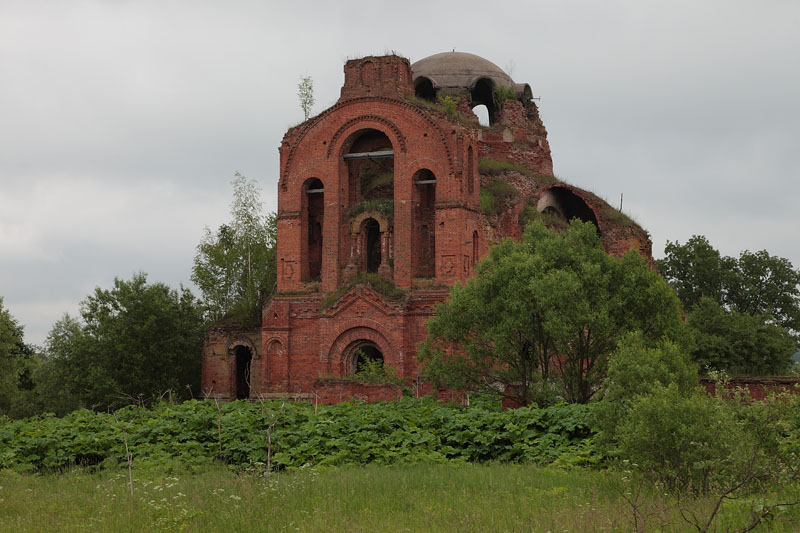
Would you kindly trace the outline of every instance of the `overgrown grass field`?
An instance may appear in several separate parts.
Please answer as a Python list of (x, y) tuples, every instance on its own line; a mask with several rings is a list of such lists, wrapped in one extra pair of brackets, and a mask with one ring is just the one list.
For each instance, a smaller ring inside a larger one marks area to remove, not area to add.
[[(623, 474), (582, 469), (562, 470), (531, 465), (463, 464), (424, 464), (381, 467), (328, 467), (270, 474), (236, 472), (218, 465), (199, 472), (164, 475), (135, 471), (132, 496), (125, 470), (111, 470), (93, 474), (77, 468), (61, 474), (22, 474), (7, 470), (0, 473), (0, 531), (10, 531), (371, 531), (634, 531), (632, 508), (622, 495), (633, 496), (632, 488)], [(699, 498), (681, 502), (666, 500), (649, 492), (639, 497), (643, 514), (651, 513), (644, 524), (646, 531), (692, 531), (680, 516), (679, 505), (698, 513), (713, 503)], [(750, 501), (727, 503), (715, 524), (718, 531), (736, 530), (746, 523)], [(762, 531), (798, 531), (800, 515), (788, 511), (758, 528)]]

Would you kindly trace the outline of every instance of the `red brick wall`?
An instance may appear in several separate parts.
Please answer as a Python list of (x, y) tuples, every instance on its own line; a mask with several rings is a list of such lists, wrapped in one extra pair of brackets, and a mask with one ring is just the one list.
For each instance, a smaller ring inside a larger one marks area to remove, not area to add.
[[(765, 398), (768, 393), (783, 393), (800, 394), (800, 378), (788, 377), (775, 377), (771, 378), (733, 378), (729, 380), (725, 387), (731, 394), (738, 390), (744, 392), (751, 398), (755, 400), (761, 400)], [(709, 394), (713, 395), (716, 391), (716, 383), (708, 378), (701, 378), (700, 382)]]
[(315, 403), (324, 404), (333, 404), (345, 401), (395, 401), (402, 398), (402, 390), (399, 386), (390, 384), (376, 384), (356, 382), (347, 380), (324, 379), (315, 381), (313, 385), (313, 395)]

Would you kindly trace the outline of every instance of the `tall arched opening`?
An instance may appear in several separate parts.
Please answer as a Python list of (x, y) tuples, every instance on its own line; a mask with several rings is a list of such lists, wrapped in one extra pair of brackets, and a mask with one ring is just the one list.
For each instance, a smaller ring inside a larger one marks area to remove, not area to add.
[(302, 228), (304, 235), (302, 250), (303, 259), (302, 275), (303, 279), (310, 280), (320, 279), (322, 266), (323, 232), (324, 208), (324, 186), (320, 179), (313, 178), (306, 181), (303, 186)]
[[(498, 118), (494, 92), (495, 84), (490, 78), (481, 78), (476, 82), (471, 91), (471, 105), (474, 111), (477, 106), (485, 106), (489, 125), (494, 124)], [(479, 122), (481, 122), (481, 118), (479, 114)]]
[(364, 265), (361, 267), (367, 272), (378, 272), (382, 259), (382, 253), (380, 225), (374, 218), (367, 218), (362, 224), (361, 231), (364, 241)]
[(476, 180), (474, 165), (474, 158), (473, 149), (471, 145), (467, 148), (466, 177), (468, 188), (469, 195), (474, 192), (475, 184), (475, 178)]
[(251, 372), (252, 353), (249, 347), (239, 345), (234, 348), (235, 368), (235, 397), (237, 400), (244, 399), (248, 399), (250, 396)]
[[(347, 166), (349, 191), (348, 198), (351, 209), (362, 203), (360, 212), (365, 211), (364, 207), (374, 207), (380, 204), (386, 204), (393, 205), (394, 195), (394, 152), (390, 139), (382, 132), (372, 129), (367, 129), (359, 132), (354, 136), (349, 148), (343, 156)], [(370, 205), (362, 205), (369, 201)], [(380, 206), (385, 209), (386, 205)]]
[(472, 237), (472, 263), (473, 267), (477, 262), (478, 260), (479, 248), (479, 244), (478, 240), (479, 238), (479, 234), (477, 230), (474, 230)]
[(429, 169), (421, 169), (413, 175), (413, 220), (412, 243), (412, 265), (414, 277), (433, 277), (435, 273), (435, 212), (436, 190), (436, 177)]

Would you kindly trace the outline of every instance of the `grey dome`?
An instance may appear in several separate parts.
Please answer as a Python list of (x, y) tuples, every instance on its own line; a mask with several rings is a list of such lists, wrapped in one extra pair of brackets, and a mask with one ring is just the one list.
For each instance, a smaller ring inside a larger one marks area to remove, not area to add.
[(428, 78), (436, 89), (453, 89), (472, 90), (480, 79), (488, 78), (496, 85), (512, 86), (516, 85), (510, 76), (494, 63), (474, 54), (459, 52), (444, 52), (427, 57), (412, 64), (413, 78), (415, 82), (420, 78)]

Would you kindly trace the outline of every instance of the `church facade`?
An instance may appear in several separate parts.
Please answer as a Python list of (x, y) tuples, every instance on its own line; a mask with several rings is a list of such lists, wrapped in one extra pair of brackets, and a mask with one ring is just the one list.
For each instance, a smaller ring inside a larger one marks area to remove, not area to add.
[[(203, 348), (203, 392), (226, 400), (287, 395), (332, 402), (357, 397), (365, 399), (392, 399), (392, 387), (371, 386), (341, 379), (356, 373), (371, 360), (381, 362), (419, 390), (426, 390), (416, 357), (417, 344), (425, 338), (425, 322), (454, 283), (466, 281), (490, 245), (504, 237), (520, 237), (526, 221), (539, 216), (555, 227), (574, 217), (595, 223), (607, 253), (620, 254), (634, 247), (652, 262), (650, 241), (646, 232), (595, 195), (554, 178), (547, 134), (528, 84), (516, 83), (492, 62), (471, 54), (447, 51), (413, 63), (399, 56), (366, 57), (346, 62), (341, 96), (335, 105), (285, 133), (280, 149), (280, 176), (278, 186), (277, 288), (263, 305), (261, 328), (252, 330), (212, 327)], [(483, 123), (473, 111), (481, 108)]]

